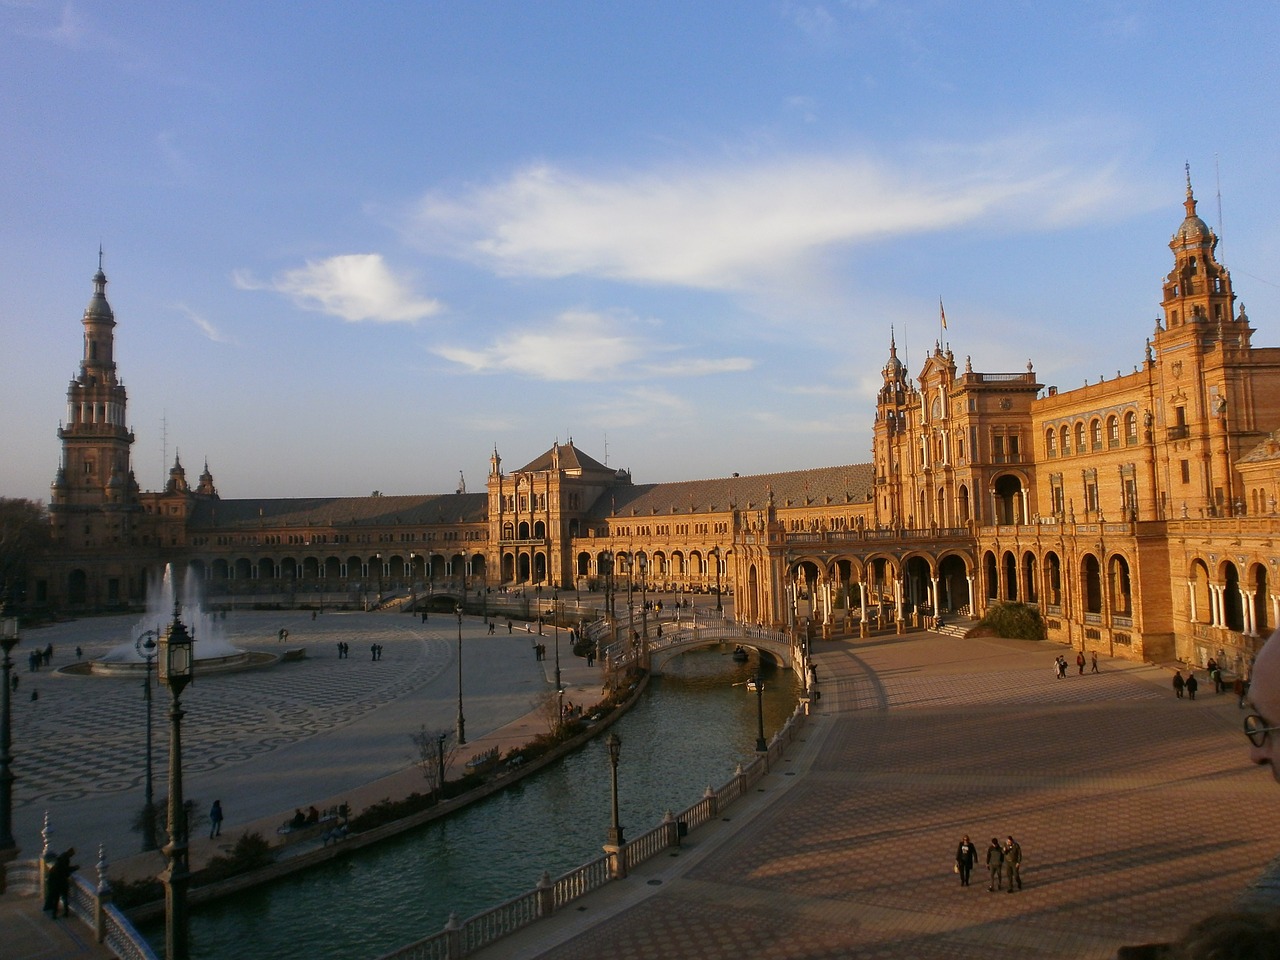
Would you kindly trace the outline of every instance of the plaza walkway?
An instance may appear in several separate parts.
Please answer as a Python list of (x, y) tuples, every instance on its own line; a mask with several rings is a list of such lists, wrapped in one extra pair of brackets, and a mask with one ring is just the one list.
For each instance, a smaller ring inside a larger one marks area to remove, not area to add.
[[(1250, 766), (1235, 698), (1207, 691), (1196, 701), (1174, 699), (1167, 668), (1103, 660), (1101, 674), (1054, 679), (1049, 665), (1060, 646), (1000, 640), (964, 640), (919, 634), (819, 644), (820, 708), (792, 755), (758, 786), (759, 791), (689, 838), (678, 856), (654, 858), (633, 874), (479, 955), (490, 960), (563, 960), (697, 958), (983, 960), (1000, 955), (1034, 958), (1109, 958), (1120, 945), (1171, 939), (1194, 919), (1228, 906), (1235, 893), (1280, 849), (1280, 790), (1266, 773)], [(955, 847), (966, 832), (982, 852), (993, 837), (1016, 836), (1024, 850), (1022, 892), (990, 892), (981, 866), (965, 888), (952, 871)]]

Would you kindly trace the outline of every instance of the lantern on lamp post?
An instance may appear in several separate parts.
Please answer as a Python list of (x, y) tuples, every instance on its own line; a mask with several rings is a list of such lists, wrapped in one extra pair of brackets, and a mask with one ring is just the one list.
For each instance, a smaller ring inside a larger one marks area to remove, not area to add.
[(181, 760), (181, 721), (184, 714), (180, 704), (180, 695), (193, 678), (193, 639), (180, 617), (176, 600), (173, 619), (168, 631), (160, 641), (159, 680), (168, 687), (171, 695), (168, 816), (168, 842), (163, 849), (169, 863), (160, 877), (165, 887), (166, 922), (165, 945), (167, 960), (187, 960), (189, 953), (189, 921), (187, 894), (190, 878), (188, 851), (188, 827), (183, 795)]
[(618, 768), (620, 753), (621, 741), (616, 733), (610, 733), (606, 740), (606, 745), (611, 768), (611, 800), (612, 812), (611, 825), (608, 835), (608, 843), (613, 846), (620, 847), (624, 844), (623, 829), (619, 821)]
[(154, 796), (153, 787), (153, 739), (151, 671), (153, 662), (156, 658), (158, 648), (157, 639), (160, 635), (157, 630), (147, 630), (135, 640), (135, 650), (144, 660), (144, 698), (146, 714), (144, 806), (143, 811), (142, 848), (144, 852), (157, 849)]

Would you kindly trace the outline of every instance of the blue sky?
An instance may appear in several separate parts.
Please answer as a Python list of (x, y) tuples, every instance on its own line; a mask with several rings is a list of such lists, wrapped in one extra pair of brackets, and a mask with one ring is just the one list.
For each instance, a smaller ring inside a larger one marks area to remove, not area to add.
[(463, 471), (470, 491), (481, 489), (493, 445), (513, 469), (561, 439), (647, 483), (867, 461), (873, 398), (892, 327), (914, 374), (938, 335), (938, 300), (945, 300), (950, 347), (981, 371), (1021, 371), (1030, 358), (1043, 382), (1067, 388), (1132, 370), (1154, 325), (1189, 161), (1203, 219), (1222, 230), (1221, 252), (1263, 345), (1280, 345), (1279, 6), (1270, 3), (792, 2), (107, 3), (0, 0), (0, 398), (5, 414), (0, 495), (46, 498), (59, 458), (56, 430), (81, 352), (79, 321), (103, 245), (140, 484), (158, 488), (176, 450), (193, 477), (207, 458), (224, 497), (449, 492)]

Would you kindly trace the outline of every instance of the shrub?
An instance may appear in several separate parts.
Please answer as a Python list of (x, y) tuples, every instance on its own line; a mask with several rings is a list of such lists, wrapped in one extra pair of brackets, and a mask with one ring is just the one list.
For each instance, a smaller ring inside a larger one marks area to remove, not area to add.
[(276, 860), (276, 852), (260, 833), (250, 832), (239, 837), (230, 854), (211, 858), (205, 868), (201, 870), (193, 880), (197, 884), (211, 883), (268, 866)]
[(1047, 634), (1038, 608), (1020, 603), (1001, 603), (989, 607), (979, 626), (989, 629), (997, 636), (1010, 639), (1043, 640)]

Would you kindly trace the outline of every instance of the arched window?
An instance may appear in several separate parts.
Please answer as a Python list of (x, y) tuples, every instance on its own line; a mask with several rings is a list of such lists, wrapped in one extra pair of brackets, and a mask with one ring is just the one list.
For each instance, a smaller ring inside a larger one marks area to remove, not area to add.
[(1127, 445), (1135, 445), (1138, 441), (1137, 416), (1135, 411), (1129, 411), (1125, 417), (1125, 436)]
[(1087, 450), (1086, 441), (1086, 428), (1084, 422), (1080, 420), (1075, 427), (1075, 439), (1077, 452), (1084, 452)]
[(1060, 429), (1061, 452), (1063, 456), (1069, 455), (1071, 451), (1070, 438), (1070, 433), (1068, 427), (1064, 425)]
[(1108, 418), (1107, 425), (1108, 445), (1111, 447), (1116, 447), (1120, 445), (1119, 419), (1114, 414)]
[(1101, 450), (1103, 443), (1103, 430), (1101, 420), (1095, 418), (1091, 423), (1091, 432), (1092, 446), (1093, 450)]
[(1050, 457), (1057, 457), (1057, 451), (1056, 432), (1051, 427), (1046, 433), (1045, 441), (1046, 443), (1046, 455)]

